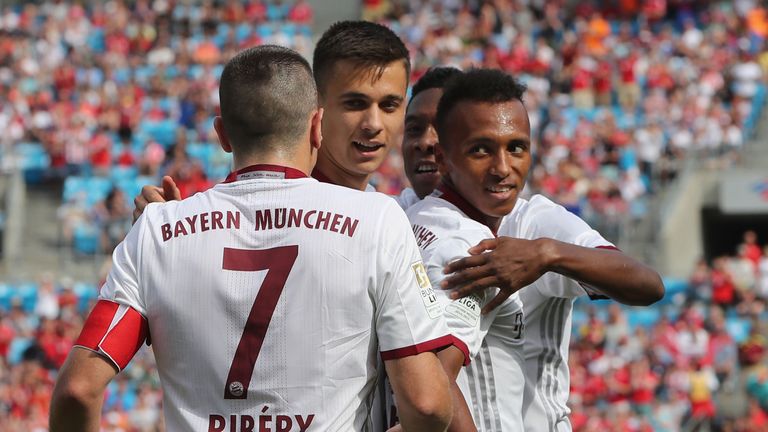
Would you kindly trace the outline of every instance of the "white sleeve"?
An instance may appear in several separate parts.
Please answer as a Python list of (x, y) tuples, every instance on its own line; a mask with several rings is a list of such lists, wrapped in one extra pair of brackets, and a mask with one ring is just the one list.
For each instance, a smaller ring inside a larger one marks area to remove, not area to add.
[[(525, 235), (527, 239), (549, 238), (583, 247), (616, 249), (614, 245), (603, 237), (600, 233), (593, 229), (583, 220), (563, 207), (555, 204), (536, 214)], [(546, 296), (570, 298), (587, 295), (592, 299), (603, 299), (607, 298), (589, 286), (554, 272), (549, 272), (537, 281), (536, 286), (541, 293)]]
[(149, 206), (133, 226), (124, 239), (115, 249), (112, 256), (112, 266), (105, 282), (100, 291), (99, 298), (103, 300), (108, 300), (131, 307), (146, 317), (146, 309), (140, 287), (139, 274), (139, 263), (141, 255), (142, 239), (145, 229), (148, 214), (153, 206)]
[(74, 345), (94, 351), (106, 357), (120, 370), (124, 369), (148, 337), (149, 329), (139, 283), (139, 270), (140, 251), (148, 207), (122, 242), (118, 245), (113, 253), (113, 263), (106, 282), (99, 293), (99, 300), (89, 314), (79, 336)]
[[(446, 323), (451, 334), (458, 340), (457, 347), (465, 353), (465, 366), (476, 356), (498, 309), (485, 316), (481, 315), (481, 310), (484, 304), (490, 300), (489, 290), (485, 290), (482, 294), (475, 294), (456, 300), (451, 300), (448, 296), (453, 290), (436, 289), (436, 293), (442, 307)], [(474, 245), (465, 239), (452, 237), (439, 240), (434, 244), (425, 262), (430, 280), (435, 286), (439, 287), (442, 280), (449, 275), (443, 274), (443, 269), (448, 263), (468, 256), (468, 249)]]
[(426, 273), (415, 240), (404, 212), (393, 201), (385, 211), (382, 220), (386, 221), (387, 229), (380, 229), (377, 261), (378, 273), (384, 275), (377, 287), (376, 328), (382, 359), (389, 360), (443, 348), (453, 344), (453, 339), (449, 334), (442, 317), (440, 306)]

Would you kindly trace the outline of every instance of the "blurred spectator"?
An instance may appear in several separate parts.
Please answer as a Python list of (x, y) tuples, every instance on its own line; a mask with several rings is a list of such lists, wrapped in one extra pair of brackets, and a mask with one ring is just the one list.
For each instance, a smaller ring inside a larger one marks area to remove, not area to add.
[(128, 206), (124, 193), (119, 188), (112, 188), (103, 202), (98, 204), (94, 209), (94, 219), (101, 232), (101, 247), (104, 252), (109, 254), (125, 236), (130, 228), (132, 220), (131, 210)]

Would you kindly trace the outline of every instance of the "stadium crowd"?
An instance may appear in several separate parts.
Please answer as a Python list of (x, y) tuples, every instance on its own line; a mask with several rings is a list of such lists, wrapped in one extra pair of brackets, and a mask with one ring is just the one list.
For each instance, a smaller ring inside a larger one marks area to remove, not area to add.
[[(586, 218), (615, 220), (644, 213), (642, 198), (673, 178), (688, 158), (703, 158), (718, 168), (736, 161), (764, 102), (768, 27), (766, 11), (751, 0), (700, 4), (688, 1), (618, 2), (610, 9), (597, 9), (584, 2), (572, 10), (560, 2), (487, 1), (479, 2), (452, 0), (397, 2), (366, 0), (366, 17), (386, 23), (399, 33), (412, 52), (414, 80), (434, 65), (499, 67), (520, 76), (530, 87), (526, 97), (535, 140), (536, 162), (528, 189), (545, 194)], [(260, 43), (277, 43), (310, 54), (312, 10), (305, 2), (228, 1), (194, 3), (161, 0), (128, 2), (112, 1), (81, 5), (55, 1), (4, 7), (0, 16), (0, 98), (7, 102), (0, 109), (0, 155), (39, 147), (43, 152), (41, 179), (65, 179), (61, 216), (63, 238), (88, 252), (111, 250), (131, 225), (127, 205), (143, 184), (156, 183), (159, 175), (172, 174), (184, 197), (207, 188), (227, 173), (229, 160), (217, 150), (211, 123), (217, 109), (217, 82), (223, 60), (241, 48)], [(733, 256), (699, 263), (683, 291), (653, 309), (641, 312), (611, 304), (581, 305), (574, 319), (571, 359), (574, 430), (679, 430), (681, 424), (708, 423), (745, 431), (768, 429), (768, 370), (765, 366), (768, 330), (761, 322), (768, 299), (768, 253), (749, 232)], [(46, 430), (52, 384), (95, 296), (97, 286), (43, 277), (32, 284), (0, 285), (0, 430)], [(104, 430), (157, 431), (161, 397), (152, 355), (146, 347), (111, 385), (105, 405)], [(397, 193), (406, 184), (397, 148), (374, 179), (380, 192)]]
[[(529, 86), (526, 98), (537, 155), (528, 188), (552, 198), (588, 220), (617, 220), (627, 215), (642, 216), (646, 209), (641, 198), (674, 177), (688, 157), (706, 157), (718, 168), (733, 162), (752, 130), (765, 98), (764, 78), (768, 60), (763, 43), (766, 33), (765, 10), (750, 1), (734, 2), (529, 2), (507, 0), (482, 2), (424, 1), (397, 3), (388, 8), (385, 1), (369, 1), (368, 16), (379, 19), (399, 33), (412, 52), (415, 79), (434, 65), (498, 67), (517, 75)], [(382, 177), (380, 189), (396, 193), (405, 179), (390, 174), (400, 172), (400, 162), (394, 154)]]

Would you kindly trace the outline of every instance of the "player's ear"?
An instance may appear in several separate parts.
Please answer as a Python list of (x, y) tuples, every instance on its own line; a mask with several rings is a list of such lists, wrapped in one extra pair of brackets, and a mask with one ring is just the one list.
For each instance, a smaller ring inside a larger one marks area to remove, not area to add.
[(216, 116), (214, 120), (214, 128), (216, 132), (220, 142), (221, 147), (225, 152), (230, 153), (232, 152), (232, 147), (227, 135), (224, 129), (223, 124), (223, 120), (221, 116)]
[(313, 149), (316, 150), (320, 148), (322, 139), (322, 119), (324, 111), (323, 108), (318, 108), (318, 110), (313, 113), (310, 123), (310, 143)]

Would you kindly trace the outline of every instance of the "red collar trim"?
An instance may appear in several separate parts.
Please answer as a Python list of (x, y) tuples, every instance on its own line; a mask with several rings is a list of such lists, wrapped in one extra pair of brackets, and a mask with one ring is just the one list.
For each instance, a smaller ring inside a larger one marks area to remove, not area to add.
[(292, 179), (307, 178), (306, 174), (299, 170), (294, 168), (268, 164), (255, 164), (230, 173), (223, 183), (229, 183), (241, 180), (258, 179)]
[(445, 181), (443, 181), (439, 184), (437, 189), (440, 193), (439, 197), (449, 202), (458, 208), (470, 218), (488, 227), (496, 238), (497, 235), (497, 230), (490, 226), (489, 227), (485, 221), (487, 217), (464, 198), (449, 184)]

